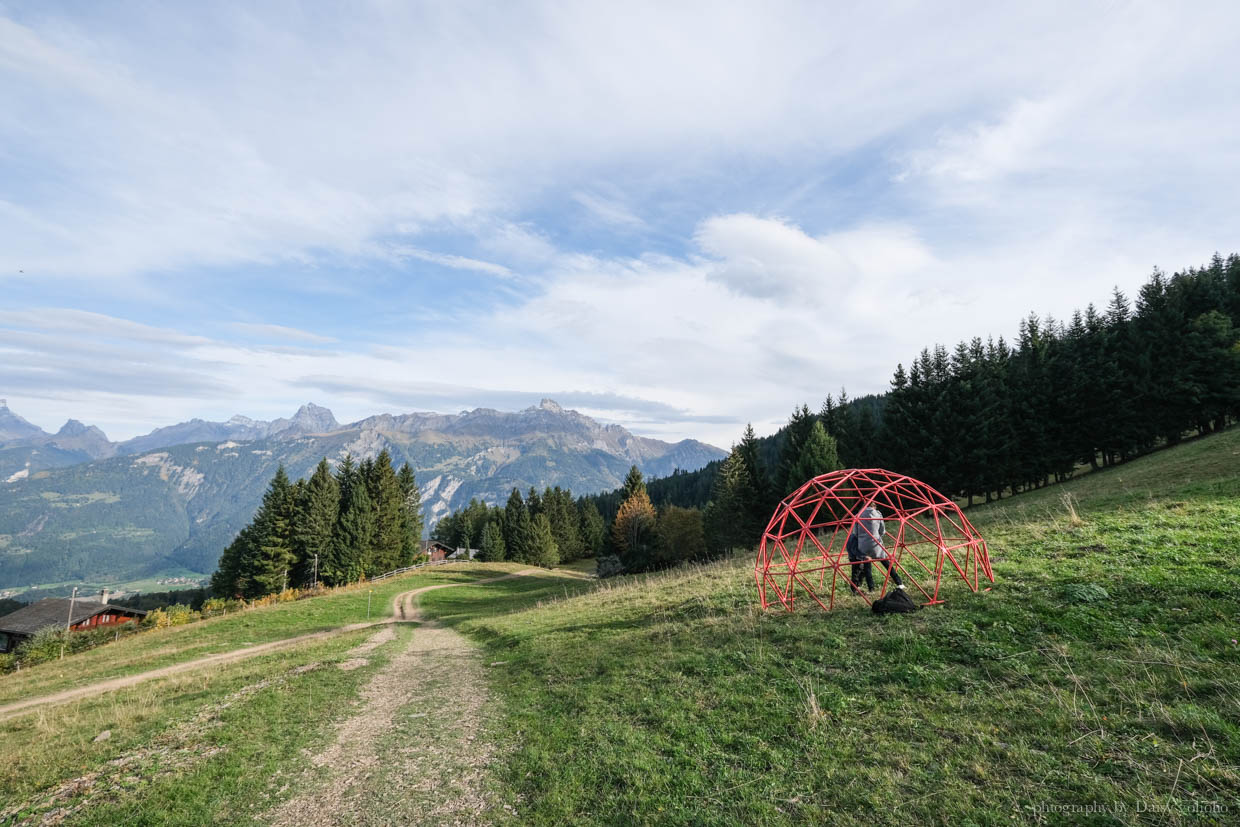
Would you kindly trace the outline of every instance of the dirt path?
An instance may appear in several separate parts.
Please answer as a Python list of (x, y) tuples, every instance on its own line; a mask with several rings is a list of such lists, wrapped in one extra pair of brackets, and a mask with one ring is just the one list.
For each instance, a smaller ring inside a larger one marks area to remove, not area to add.
[(343, 633), (399, 622), (416, 620), (416, 595), (428, 590), (458, 585), (471, 585), (494, 582), (540, 572), (540, 569), (528, 569), (511, 574), (465, 582), (424, 587), (397, 595), (393, 600), (393, 616), (382, 620), (351, 624), (333, 629), (306, 634), (207, 656), (132, 675), (106, 680), (86, 686), (28, 699), (0, 706), (0, 721), (8, 720), (35, 707), (61, 704), (133, 686), (142, 682), (174, 675), (208, 666), (235, 662), (306, 642), (317, 640)]
[[(300, 783), (311, 788), (262, 818), (279, 827), (301, 825), (438, 824), (474, 824), (482, 822), (492, 805), (481, 784), (495, 750), (480, 734), (485, 722), (487, 693), (480, 652), (456, 632), (421, 618), (417, 605), (418, 596), (427, 591), (464, 584), (442, 584), (411, 591), (398, 596), (397, 615), (404, 620), (421, 620), (406, 650), (395, 656), (361, 693), (360, 708), (339, 726), (334, 742), (310, 759), (313, 768), (327, 768), (326, 780), (314, 780), (316, 769), (308, 770)], [(490, 582), (539, 572), (535, 569), (478, 582)]]

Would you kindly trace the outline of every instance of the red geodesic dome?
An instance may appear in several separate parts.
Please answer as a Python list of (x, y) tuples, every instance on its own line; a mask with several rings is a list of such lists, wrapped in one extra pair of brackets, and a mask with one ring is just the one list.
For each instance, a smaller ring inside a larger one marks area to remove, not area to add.
[[(985, 541), (954, 502), (922, 481), (881, 469), (847, 469), (814, 477), (782, 501), (774, 513), (762, 537), (755, 566), (755, 579), (763, 609), (777, 602), (792, 612), (798, 587), (825, 611), (833, 608), (837, 593), (857, 595), (869, 606), (870, 595), (850, 583), (851, 568), (867, 561), (850, 562), (846, 549), (847, 538), (860, 519), (861, 512), (872, 505), (881, 512), (886, 535), (881, 540), (911, 599), (929, 605), (944, 602), (939, 596), (944, 574), (957, 574), (973, 592), (978, 591), (981, 576), (994, 583)], [(883, 582), (877, 596), (887, 594), (891, 578), (887, 568), (872, 559), (874, 577)], [(858, 530), (868, 532), (868, 525)]]

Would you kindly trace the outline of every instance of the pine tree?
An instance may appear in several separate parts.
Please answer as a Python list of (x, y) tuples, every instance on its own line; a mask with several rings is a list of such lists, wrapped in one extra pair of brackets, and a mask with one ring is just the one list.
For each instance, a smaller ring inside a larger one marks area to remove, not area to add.
[(313, 582), (319, 569), (329, 557), (336, 525), (339, 516), (340, 498), (339, 484), (333, 476), (325, 457), (318, 464), (304, 488), (304, 493), (298, 500), (294, 534), (297, 563), (297, 581), (299, 585)]
[(587, 557), (597, 557), (602, 553), (606, 531), (606, 526), (596, 504), (593, 500), (587, 500), (580, 506), (580, 531), (583, 543), (584, 552)]
[(643, 476), (636, 465), (632, 465), (627, 475), (622, 488), (620, 500), (622, 503), (628, 500), (640, 491), (644, 495), (648, 497), (648, 491)]
[(821, 422), (815, 421), (812, 426), (808, 437), (802, 447), (801, 454), (794, 466), (792, 473), (795, 479), (806, 481), (818, 476), (841, 468), (835, 441), (825, 430)]
[(270, 483), (253, 523), (253, 542), (246, 548), (247, 554), (240, 561), (242, 591), (243, 597), (252, 598), (277, 593), (288, 585), (294, 561), (292, 522), (294, 515), (292, 486), (282, 464)]
[(532, 522), (529, 511), (518, 489), (514, 487), (505, 508), (504, 529), (504, 541), (508, 560), (527, 563), (532, 553)]
[(338, 585), (356, 581), (367, 574), (366, 563), (371, 559), (375, 531), (373, 507), (360, 468), (355, 468), (350, 457), (346, 456), (337, 470), (337, 481), (341, 489), (341, 507), (333, 542), (331, 558), (324, 572), (324, 580), (330, 585)]
[(532, 519), (531, 548), (526, 562), (546, 568), (553, 568), (559, 561), (559, 553), (550, 521), (547, 514), (543, 512)]
[(405, 511), (401, 489), (391, 462), (390, 455), (385, 447), (365, 468), (365, 483), (373, 512), (374, 530), (369, 558), (366, 562), (366, 571), (370, 576), (399, 568), (405, 541), (403, 526)]
[(570, 491), (558, 487), (546, 489), (542, 497), (545, 511), (549, 519), (559, 552), (560, 561), (566, 562), (584, 557), (584, 549), (580, 532), (580, 519)]
[(748, 486), (748, 475), (743, 456), (738, 448), (734, 448), (721, 467), (716, 479), (711, 498), (704, 516), (704, 528), (707, 544), (712, 554), (719, 555), (728, 553), (735, 548), (749, 545), (753, 538), (748, 530), (745, 499)]
[(868, 447), (860, 443), (858, 414), (845, 389), (841, 388), (832, 423), (823, 422), (828, 434), (836, 440), (838, 453), (842, 463), (846, 463), (847, 467), (865, 467), (870, 464), (864, 461), (863, 456)]
[(776, 505), (772, 494), (770, 480), (760, 455), (759, 445), (752, 424), (747, 424), (743, 437), (737, 448), (745, 468), (746, 480), (739, 505), (743, 512), (742, 532), (749, 542), (756, 543), (764, 530)]
[(240, 531), (236, 538), (227, 546), (218, 562), (216, 571), (212, 574), (210, 588), (214, 596), (224, 598), (240, 598), (247, 587), (242, 577), (242, 561), (252, 557), (256, 546), (252, 521)]
[(489, 521), (485, 526), (482, 533), (478, 559), (489, 562), (500, 562), (504, 560), (506, 555), (502, 529), (496, 521)]
[(794, 410), (784, 432), (785, 439), (780, 455), (778, 478), (778, 491), (781, 498), (802, 485), (806, 480), (796, 476), (796, 465), (800, 457), (802, 449), (816, 420), (806, 404)]
[(402, 510), (401, 533), (402, 540), (401, 557), (401, 566), (411, 565), (413, 560), (421, 551), (421, 542), (424, 526), (421, 497), (414, 473), (406, 461), (396, 476), (402, 500)]

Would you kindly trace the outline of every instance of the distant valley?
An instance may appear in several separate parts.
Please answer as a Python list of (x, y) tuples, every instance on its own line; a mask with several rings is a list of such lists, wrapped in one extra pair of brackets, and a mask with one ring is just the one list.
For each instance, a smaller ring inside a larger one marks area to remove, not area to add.
[(70, 419), (56, 434), (47, 433), (0, 404), (0, 591), (38, 584), (79, 583), (102, 585), (209, 574), (223, 548), (251, 516), (277, 466), (283, 464), (291, 477), (307, 476), (320, 458), (372, 457), (386, 447), (397, 465), (409, 461), (421, 487), (428, 525), (475, 497), (490, 503), (503, 503), (512, 488), (560, 486), (581, 494), (617, 488), (633, 463), (649, 476), (664, 476), (676, 469), (694, 470), (726, 453), (693, 439), (672, 443), (636, 436), (619, 425), (606, 425), (545, 399), (540, 405), (516, 412), (479, 409), (458, 414), (416, 413), (384, 414), (341, 425), (327, 408), (305, 404), (292, 417), (265, 422), (237, 416), (225, 422), (191, 420), (122, 442), (110, 442), (100, 429)]

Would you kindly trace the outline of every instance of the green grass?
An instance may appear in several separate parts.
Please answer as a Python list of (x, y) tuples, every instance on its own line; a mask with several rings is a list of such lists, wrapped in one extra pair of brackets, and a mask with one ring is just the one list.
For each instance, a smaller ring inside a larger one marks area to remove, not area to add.
[(343, 590), (316, 598), (271, 605), (177, 627), (151, 630), (57, 661), (42, 664), (0, 677), (0, 704), (86, 685), (100, 680), (140, 672), (220, 652), (366, 621), (369, 590), (371, 620), (390, 617), (392, 599), (396, 594), (426, 585), (463, 582), (521, 569), (521, 565), (467, 563), (432, 567), (365, 587)]
[(948, 590), (949, 603), (908, 616), (877, 618), (856, 603), (834, 611), (763, 612), (757, 608), (750, 558), (599, 584), (518, 581), (428, 593), (423, 606), (485, 645), (502, 717), (508, 755), (499, 773), (523, 823), (837, 824), (1167, 823), (1232, 823), (1240, 809), (1240, 584), (1240, 429), (1054, 487), (968, 512), (990, 543), (997, 583), (990, 593)]
[[(397, 638), (370, 653), (370, 665), (347, 672), (334, 667), (371, 631), (356, 631), (193, 676), (178, 676), (0, 723), (0, 824), (67, 808), (69, 824), (209, 824), (250, 822), (280, 798), (283, 778), (291, 778), (305, 761), (301, 751), (331, 738), (333, 722), (349, 712), (349, 701), (413, 630), (404, 626)], [(97, 743), (94, 738), (107, 729), (111, 738)]]

